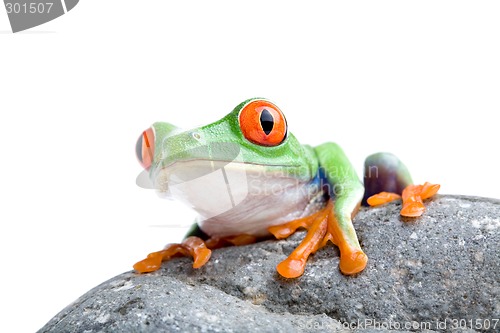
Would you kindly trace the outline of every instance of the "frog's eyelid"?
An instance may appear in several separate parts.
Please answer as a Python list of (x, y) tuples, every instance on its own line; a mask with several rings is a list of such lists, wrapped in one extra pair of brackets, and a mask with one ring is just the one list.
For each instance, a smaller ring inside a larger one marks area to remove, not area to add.
[(247, 100), (245, 104), (241, 107), (238, 113), (238, 120), (240, 116), (242, 111), (243, 110), (250, 104), (254, 102), (259, 101), (270, 103), (272, 105), (277, 105), (268, 99), (264, 98), (253, 98), (248, 100)]

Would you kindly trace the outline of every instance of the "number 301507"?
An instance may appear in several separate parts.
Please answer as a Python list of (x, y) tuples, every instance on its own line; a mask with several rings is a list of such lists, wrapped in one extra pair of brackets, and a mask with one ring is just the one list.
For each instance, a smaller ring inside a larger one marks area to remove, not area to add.
[(53, 5), (53, 3), (22, 3), (24, 4), (16, 3), (5, 3), (6, 8), (8, 14), (14, 13), (17, 14), (22, 13), (29, 14), (27, 13), (36, 14), (50, 13), (50, 11)]

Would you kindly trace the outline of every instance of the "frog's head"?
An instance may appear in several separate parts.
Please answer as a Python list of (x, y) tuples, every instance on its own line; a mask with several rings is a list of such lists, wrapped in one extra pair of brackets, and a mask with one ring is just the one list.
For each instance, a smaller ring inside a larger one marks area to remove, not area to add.
[(252, 186), (258, 186), (261, 192), (265, 186), (277, 186), (285, 179), (297, 181), (309, 181), (318, 170), (310, 151), (304, 148), (288, 130), (287, 122), (283, 113), (275, 104), (263, 98), (253, 98), (243, 102), (222, 119), (211, 124), (190, 130), (184, 131), (168, 123), (159, 122), (155, 123), (141, 135), (137, 143), (137, 156), (143, 167), (149, 171), (150, 178), (160, 193), (170, 194), (187, 202), (206, 217), (207, 213), (199, 209), (199, 201), (204, 201), (211, 205), (211, 200), (223, 200), (222, 196), (227, 195), (228, 190), (233, 203), (247, 196)]

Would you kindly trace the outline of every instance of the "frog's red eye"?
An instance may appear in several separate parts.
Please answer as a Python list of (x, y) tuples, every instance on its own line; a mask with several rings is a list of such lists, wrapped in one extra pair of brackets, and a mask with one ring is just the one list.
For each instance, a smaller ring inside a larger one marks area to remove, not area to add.
[(144, 131), (137, 141), (136, 148), (136, 154), (140, 164), (142, 165), (144, 169), (149, 169), (152, 163), (154, 155), (154, 148), (155, 137), (154, 132), (152, 128), (148, 128), (148, 129)]
[(283, 114), (278, 107), (266, 100), (254, 100), (243, 107), (239, 115), (239, 122), (242, 133), (246, 139), (254, 143), (264, 146), (276, 146), (283, 142), (287, 134), (287, 126), (285, 118)]

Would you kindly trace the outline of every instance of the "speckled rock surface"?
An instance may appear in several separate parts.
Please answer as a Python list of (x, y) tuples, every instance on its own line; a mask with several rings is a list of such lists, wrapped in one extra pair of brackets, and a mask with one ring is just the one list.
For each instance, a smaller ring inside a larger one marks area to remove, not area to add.
[[(118, 276), (98, 286), (81, 297), (46, 324), (39, 332), (290, 332), (350, 331), (361, 332), (400, 331), (450, 331), (461, 322), (463, 331), (481, 331), (477, 325), (489, 321), (492, 326), (500, 316), (500, 201), (491, 199), (451, 196), (439, 196), (427, 202), (428, 211), (419, 219), (406, 219), (399, 216), (400, 203), (394, 203), (378, 208), (362, 209), (354, 221), (362, 246), (370, 259), (366, 270), (357, 276), (343, 276), (338, 269), (338, 251), (333, 245), (322, 249), (310, 258), (304, 276), (293, 280), (282, 279), (276, 272), (275, 266), (298, 245), (305, 233), (299, 233), (284, 241), (268, 241), (248, 246), (227, 248), (214, 251), (211, 259), (202, 269), (192, 269), (190, 259), (179, 258), (164, 264), (161, 270), (152, 274), (140, 275), (130, 272)], [(500, 331), (500, 322), (495, 328), (488, 331)]]

